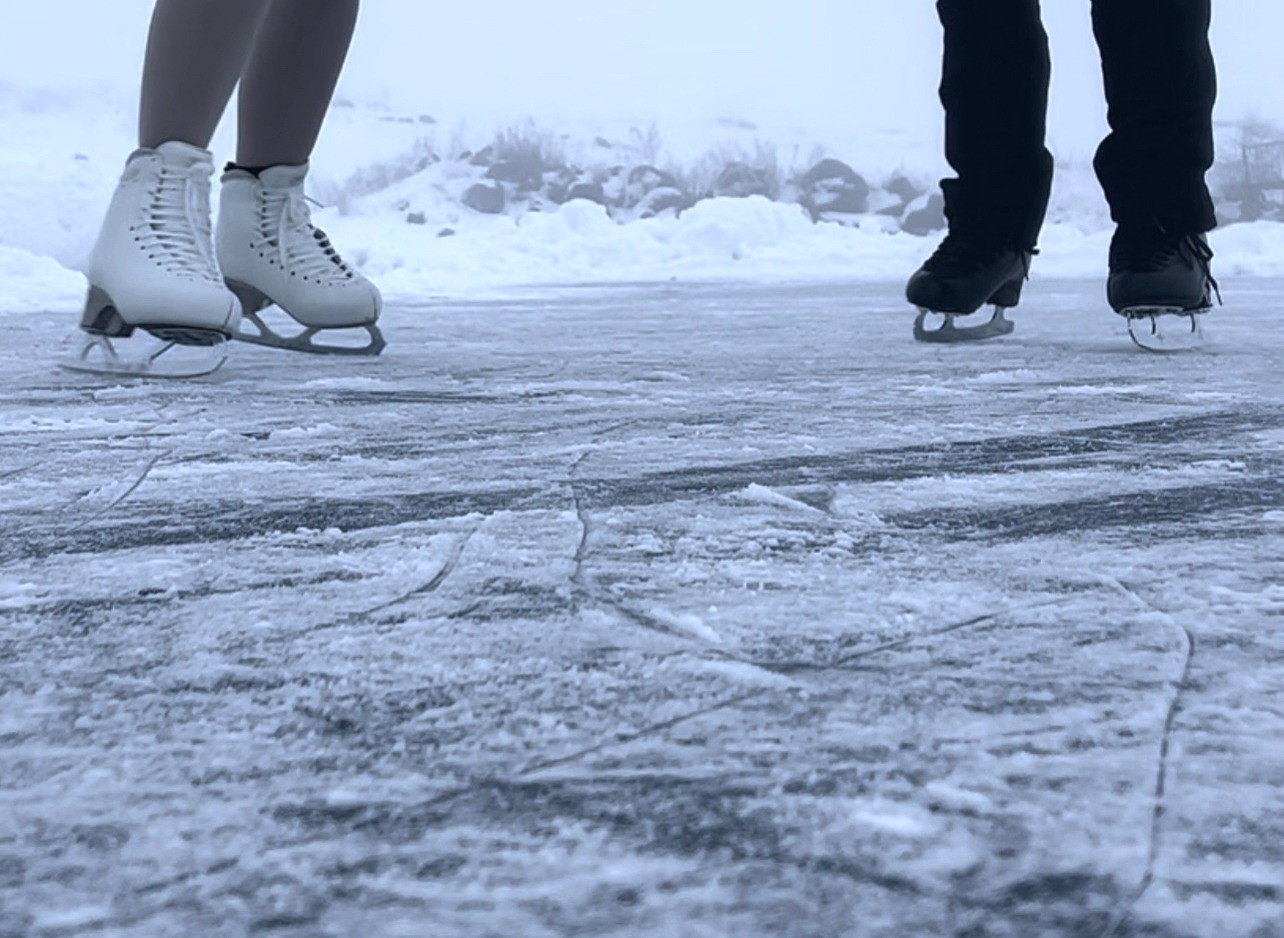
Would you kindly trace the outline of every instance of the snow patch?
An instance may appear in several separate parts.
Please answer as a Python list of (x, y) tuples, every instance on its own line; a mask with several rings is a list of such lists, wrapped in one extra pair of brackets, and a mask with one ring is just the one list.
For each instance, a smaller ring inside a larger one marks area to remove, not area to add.
[(739, 498), (746, 501), (810, 513), (824, 513), (813, 506), (772, 489), (753, 482), (739, 493)]
[(707, 625), (702, 618), (692, 613), (675, 613), (654, 606), (646, 609), (649, 616), (672, 631), (712, 644), (723, 645), (723, 638), (715, 629)]
[(79, 308), (83, 302), (86, 286), (85, 276), (67, 269), (52, 258), (38, 255), (23, 249), (0, 244), (0, 311), (21, 314)]
[(913, 838), (925, 837), (939, 829), (940, 823), (926, 810), (916, 805), (884, 799), (874, 799), (867, 801), (853, 801), (849, 803), (848, 819), (856, 825), (884, 833)]
[[(808, 280), (901, 281), (930, 253), (937, 239), (900, 232), (897, 218), (876, 213), (886, 190), (876, 188), (868, 214), (817, 223), (790, 190), (777, 202), (761, 196), (707, 198), (681, 212), (675, 206), (638, 220), (582, 198), (558, 205), (528, 198), (497, 215), (485, 215), (461, 205), (461, 196), (483, 173), (429, 123), (365, 104), (335, 109), (311, 182), (315, 191), (339, 205), (318, 215), (347, 258), (376, 279), (392, 305), (420, 302), (433, 297), (476, 297), (565, 284), (685, 281), (783, 282)], [(80, 275), (122, 164), (133, 146), (132, 100), (98, 90), (13, 89), (0, 86), (0, 124), (8, 132), (0, 150), (0, 310), (13, 313), (79, 310), (86, 286)], [(1057, 190), (1032, 275), (1037, 279), (1103, 276), (1110, 237), (1109, 223), (1087, 164), (1059, 167)], [(750, 141), (728, 148), (729, 127), (685, 126), (663, 144), (628, 144), (635, 129), (585, 123), (546, 134), (577, 164), (676, 160), (690, 170), (700, 152), (730, 160)], [(1221, 276), (1284, 276), (1284, 224), (1254, 222), (1222, 228), (1211, 235)], [(903, 136), (873, 134), (837, 152), (876, 187), (887, 183), (892, 169), (922, 188), (937, 175), (939, 158)], [(785, 178), (810, 160), (804, 146), (775, 167)], [(594, 158), (591, 140), (617, 141)], [(751, 142), (766, 154), (776, 150), (755, 136)], [(807, 132), (792, 127), (782, 146)], [(214, 145), (222, 156), (228, 144), (221, 136)]]
[(270, 440), (277, 441), (295, 439), (303, 439), (321, 436), (329, 436), (341, 433), (340, 429), (332, 424), (326, 423), (305, 427), (297, 427), (275, 430), (270, 433)]

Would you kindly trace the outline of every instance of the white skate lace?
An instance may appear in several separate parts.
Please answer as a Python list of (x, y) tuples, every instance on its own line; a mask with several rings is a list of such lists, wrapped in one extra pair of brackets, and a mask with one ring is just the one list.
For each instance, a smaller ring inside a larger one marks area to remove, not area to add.
[(222, 284), (213, 245), (209, 187), (207, 182), (193, 173), (162, 165), (146, 223), (135, 228), (136, 237), (152, 259), (168, 272), (202, 281)]
[(254, 244), (255, 250), (275, 249), (282, 269), (306, 280), (332, 285), (352, 280), (356, 274), (341, 258), (324, 233), (312, 225), (309, 201), (298, 187), (285, 190), (264, 190), (259, 210), (259, 231), (261, 240)]

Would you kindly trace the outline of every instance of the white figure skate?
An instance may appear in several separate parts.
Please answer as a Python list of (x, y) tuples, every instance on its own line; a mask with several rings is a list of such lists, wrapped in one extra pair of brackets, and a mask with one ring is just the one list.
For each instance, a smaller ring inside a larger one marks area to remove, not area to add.
[(71, 369), (105, 374), (163, 377), (191, 377), (215, 371), (226, 359), (227, 340), (235, 333), (240, 316), (240, 304), (225, 285), (216, 264), (212, 242), (209, 197), (213, 163), (209, 152), (181, 142), (167, 142), (156, 148), (136, 151), (129, 159), (106, 216), (92, 256), (89, 273), (90, 286), (81, 324), (84, 334), (74, 354), (62, 364)]
[[(376, 356), (386, 345), (376, 324), (383, 304), (377, 287), (343, 261), (324, 233), (313, 226), (304, 188), (308, 165), (271, 167), (257, 174), (231, 166), (224, 175), (216, 243), (218, 259), (228, 287), (240, 299), (246, 319), (256, 331), (241, 328), (235, 338), (257, 344), (309, 353)], [(272, 330), (259, 313), (274, 304), (304, 328), (295, 336), (284, 336)], [(322, 344), (312, 341), (319, 331), (364, 329), (369, 339), (365, 345)]]

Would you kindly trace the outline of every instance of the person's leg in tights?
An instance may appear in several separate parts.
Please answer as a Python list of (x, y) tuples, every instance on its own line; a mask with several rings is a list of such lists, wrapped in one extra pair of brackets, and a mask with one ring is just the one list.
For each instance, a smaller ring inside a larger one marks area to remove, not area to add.
[[(235, 332), (240, 313), (239, 304), (224, 283), (214, 258), (209, 212), (210, 180), (215, 168), (207, 147), (247, 61), (266, 7), (266, 0), (158, 0), (153, 12), (143, 72), (139, 127), (140, 149), (130, 157), (101, 228), (88, 269), (90, 288), (80, 326), (92, 336), (85, 349), (105, 351), (104, 371), (116, 368), (115, 339), (124, 350), (136, 331), (168, 335), (181, 344), (212, 345)], [(149, 354), (144, 346), (140, 360)]]
[[(364, 328), (371, 338), (363, 353), (376, 355), (384, 343), (374, 324), (382, 308), (376, 287), (341, 260), (326, 236), (312, 225), (304, 188), (310, 159), (352, 41), (358, 14), (359, 0), (271, 0), (240, 80), (237, 160), (224, 175), (216, 251), (222, 272), (257, 332), (242, 334), (248, 340), (304, 351), (336, 351), (339, 347), (311, 342), (312, 330)], [(292, 338), (275, 333), (258, 312), (274, 304), (310, 330)]]
[(1150, 0), (1093, 0), (1093, 23), (1102, 58), (1111, 132), (1098, 151), (1095, 165), (1116, 222), (1119, 226), (1157, 225), (1175, 234), (1203, 233), (1215, 227), (1214, 207), (1204, 178), (1214, 159), (1212, 115), (1216, 94), (1215, 64), (1209, 42), (1211, 0), (1169, 0), (1159, 5)]
[(350, 46), (358, 14), (359, 0), (159, 0), (154, 11), (144, 72), (140, 121), (140, 146), (152, 148), (169, 141), (180, 141), (202, 148), (207, 147), (236, 86), (240, 81), (238, 163), (259, 167), (306, 162), (314, 146)]
[(1033, 249), (1044, 217), (1052, 178), (1052, 158), (1045, 146), (1046, 114), (1051, 67), (1047, 37), (1042, 25), (1038, 0), (939, 0), (938, 9), (944, 29), (945, 43), (941, 98), (946, 114), (946, 156), (958, 177), (942, 182), (951, 231), (977, 232), (1013, 240), (1018, 248)]
[(140, 146), (153, 149), (169, 141), (179, 141), (202, 149), (207, 148), (254, 47), (256, 36), (269, 6), (268, 0), (158, 0), (153, 14), (143, 75), (139, 130)]
[[(91, 290), (81, 327), (92, 334), (127, 338), (136, 329), (183, 327), (178, 341), (202, 341), (200, 334), (233, 335), (241, 312), (254, 313), (267, 302), (276, 303), (310, 330), (364, 326), (373, 334), (381, 303), (377, 289), (343, 262), (327, 240), (312, 227), (303, 190), (308, 161), (349, 48), (357, 16), (358, 0), (158, 0), (153, 13), (142, 87), (139, 132), (141, 149), (130, 159), (99, 236), (90, 268)], [(213, 243), (208, 209), (213, 162), (207, 148), (238, 81), (241, 85), (239, 158), (246, 171), (235, 167), (225, 175), (217, 249)], [(286, 347), (319, 350), (308, 341), (290, 342)]]
[(359, 7), (358, 0), (272, 0), (241, 78), (239, 97), (237, 164), (249, 167), (303, 164), (309, 159), (334, 93), (355, 29)]

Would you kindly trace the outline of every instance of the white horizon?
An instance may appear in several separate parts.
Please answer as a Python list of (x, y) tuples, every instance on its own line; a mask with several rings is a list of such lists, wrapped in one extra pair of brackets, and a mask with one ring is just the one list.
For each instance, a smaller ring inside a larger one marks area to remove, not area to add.
[[(593, 120), (677, 122), (732, 118), (763, 124), (779, 136), (798, 130), (843, 139), (888, 132), (931, 143), (940, 136), (940, 110), (936, 99), (941, 39), (933, 3), (901, 0), (808, 0), (788, 6), (772, 2), (686, 4), (673, 0), (618, 0), (608, 7), (575, 0), (551, 0), (537, 7), (514, 0), (496, 0), (486, 6), (389, 1), (364, 5), (359, 33), (341, 87), (341, 94), (454, 118), (467, 115), (490, 120), (533, 118), (542, 123)], [(152, 0), (47, 0), (6, 11), (7, 28), (0, 37), (0, 80), (16, 87), (94, 87), (133, 97)], [(1284, 7), (1247, 0), (1215, 0), (1214, 40), (1221, 74), (1220, 120), (1264, 119), (1284, 124), (1284, 79), (1278, 64), (1278, 36), (1284, 34)], [(1106, 129), (1098, 61), (1091, 37), (1088, 0), (1051, 0), (1044, 4), (1056, 62), (1049, 139), (1059, 158), (1086, 159)]]

